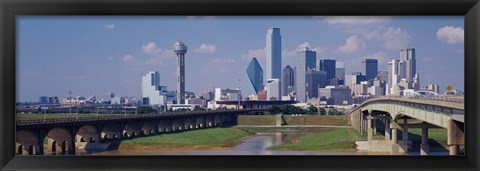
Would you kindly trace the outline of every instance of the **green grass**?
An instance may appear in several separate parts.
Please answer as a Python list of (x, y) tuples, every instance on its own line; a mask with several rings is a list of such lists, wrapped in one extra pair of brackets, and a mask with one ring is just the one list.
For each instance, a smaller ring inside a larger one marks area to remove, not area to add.
[(275, 125), (276, 121), (275, 115), (239, 115), (238, 118), (238, 125)]
[(334, 116), (336, 115), (308, 115), (298, 116), (284, 115), (285, 121), (286, 121), (288, 125), (322, 125), (343, 126), (348, 126), (349, 124), (349, 118), (348, 116), (340, 115)]
[[(428, 137), (429, 137), (430, 150), (446, 150), (448, 147), (447, 143), (448, 139), (447, 133), (447, 129), (429, 129)], [(415, 128), (411, 128), (407, 130), (409, 131), (408, 139), (412, 141), (414, 144), (413, 149), (420, 149), (419, 144), (421, 144), (421, 129)], [(399, 140), (403, 135), (401, 131), (400, 130), (398, 134), (399, 136)]]
[(346, 129), (341, 128), (337, 129), (333, 129), (327, 132), (315, 133), (309, 134), (301, 138), (299, 142), (295, 144), (288, 144), (272, 146), (267, 148), (269, 150), (306, 150), (325, 151), (329, 151), (333, 150), (338, 151), (346, 151), (355, 150), (355, 141), (360, 140), (364, 140), (366, 139), (364, 135), (360, 135), (356, 130), (350, 128)]
[(122, 141), (122, 143), (144, 145), (208, 145), (213, 146), (220, 145), (233, 142), (238, 140), (251, 134), (242, 130), (233, 128), (211, 128), (209, 129), (205, 129), (188, 131), (177, 133), (166, 134), (162, 134), (154, 136), (135, 138)]
[[(321, 125), (344, 126), (349, 126), (349, 117), (341, 115), (337, 116), (332, 115), (326, 116), (328, 115), (305, 115), (299, 116), (283, 115), (284, 118), (287, 125)], [(275, 125), (276, 121), (276, 115), (239, 115), (238, 120), (238, 125)]]
[[(73, 113), (71, 114), (31, 114), (16, 114), (16, 119), (21, 120), (27, 120), (42, 119), (46, 116), (47, 119), (64, 118), (84, 117), (95, 117), (98, 115), (96, 114), (77, 114)], [(125, 114), (99, 114), (99, 116), (122, 116)]]

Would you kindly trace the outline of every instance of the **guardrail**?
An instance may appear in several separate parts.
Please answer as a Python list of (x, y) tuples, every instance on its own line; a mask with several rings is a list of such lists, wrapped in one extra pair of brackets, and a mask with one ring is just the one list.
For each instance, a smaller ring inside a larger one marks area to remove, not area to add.
[[(81, 117), (61, 118), (36, 119), (26, 120), (17, 120), (16, 123), (17, 126), (32, 125), (43, 124), (47, 124), (70, 123), (78, 122), (101, 121), (109, 120), (126, 119), (139, 119), (144, 118), (165, 117), (178, 116), (191, 115), (208, 114), (212, 114), (228, 112), (241, 112), (256, 111), (253, 109), (241, 109), (239, 110), (222, 110), (200, 111), (177, 112), (162, 113), (150, 114), (133, 114), (123, 115), (119, 114), (118, 116), (100, 116), (102, 115), (94, 116)], [(74, 115), (76, 114), (71, 114)]]

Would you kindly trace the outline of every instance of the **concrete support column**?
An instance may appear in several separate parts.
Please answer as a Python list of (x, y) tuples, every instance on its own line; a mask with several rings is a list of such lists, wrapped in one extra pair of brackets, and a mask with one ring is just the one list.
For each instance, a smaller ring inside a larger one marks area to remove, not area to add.
[(422, 125), (422, 135), (421, 148), (420, 155), (428, 155), (429, 151), (428, 136), (428, 124), (424, 123)]
[(392, 128), (392, 133), (391, 138), (392, 136), (391, 145), (391, 151), (390, 151), (392, 155), (398, 155), (399, 151), (399, 147), (397, 134), (397, 128)]
[(386, 118), (388, 119), (385, 119), (385, 131), (384, 129), (385, 133), (385, 140), (389, 140), (391, 139), (390, 130), (390, 119)]
[(373, 135), (376, 135), (377, 133), (377, 126), (378, 128), (377, 122), (378, 120), (377, 119), (373, 119), (372, 121), (373, 127), (372, 125), (373, 129)]
[(458, 155), (458, 145), (450, 145), (449, 150), (449, 154), (452, 155)]
[(368, 136), (367, 140), (369, 141), (373, 140), (373, 135), (372, 120), (373, 118), (370, 116), (368, 116), (367, 119), (368, 119), (367, 126), (367, 138)]
[(361, 135), (363, 135), (363, 113), (360, 113), (359, 124), (359, 126), (360, 130), (359, 130)]
[(408, 119), (406, 117), (402, 120), (404, 120), (404, 123), (402, 127), (403, 128), (402, 133), (403, 131), (402, 140), (402, 144), (404, 147), (405, 152), (408, 152)]
[(75, 138), (72, 138), (72, 140), (66, 142), (68, 142), (68, 155), (75, 155), (76, 151), (75, 142)]
[(36, 149), (35, 150), (36, 155), (44, 155), (44, 140), (39, 140), (39, 141), (35, 146)]

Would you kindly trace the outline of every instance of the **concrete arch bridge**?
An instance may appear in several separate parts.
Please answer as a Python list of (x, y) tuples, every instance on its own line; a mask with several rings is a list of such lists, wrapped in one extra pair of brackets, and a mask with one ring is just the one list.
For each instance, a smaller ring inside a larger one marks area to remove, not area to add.
[(172, 132), (229, 125), (237, 125), (238, 114), (242, 114), (252, 112), (263, 111), (263, 109), (245, 109), (241, 110), (222, 110), (195, 112), (155, 114), (108, 116), (54, 119), (22, 120), (16, 121), (16, 151), (17, 155), (41, 155), (45, 154), (44, 144), (46, 140), (48, 153), (57, 154), (73, 155), (80, 144), (85, 145), (89, 143), (98, 142), (103, 139), (118, 139), (125, 137), (147, 136), (165, 132)]

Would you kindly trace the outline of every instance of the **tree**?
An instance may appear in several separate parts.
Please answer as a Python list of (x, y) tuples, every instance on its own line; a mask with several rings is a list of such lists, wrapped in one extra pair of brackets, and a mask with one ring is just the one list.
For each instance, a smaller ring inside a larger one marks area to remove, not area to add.
[(270, 107), (268, 111), (272, 114), (277, 114), (281, 112), (280, 107), (278, 105), (274, 105)]
[(325, 115), (326, 114), (326, 110), (324, 108), (320, 107), (319, 110), (320, 115)]
[(195, 106), (194, 110), (192, 111), (203, 111), (204, 109), (203, 108), (199, 106)]
[(318, 110), (317, 107), (316, 107), (312, 105), (311, 104), (308, 108), (308, 112), (306, 113), (311, 114), (317, 114)]
[(145, 114), (154, 113), (158, 112), (158, 111), (154, 109), (150, 106), (141, 106), (137, 108), (137, 113), (141, 114)]
[(329, 110), (329, 115), (337, 115), (340, 113), (335, 109), (334, 108)]

